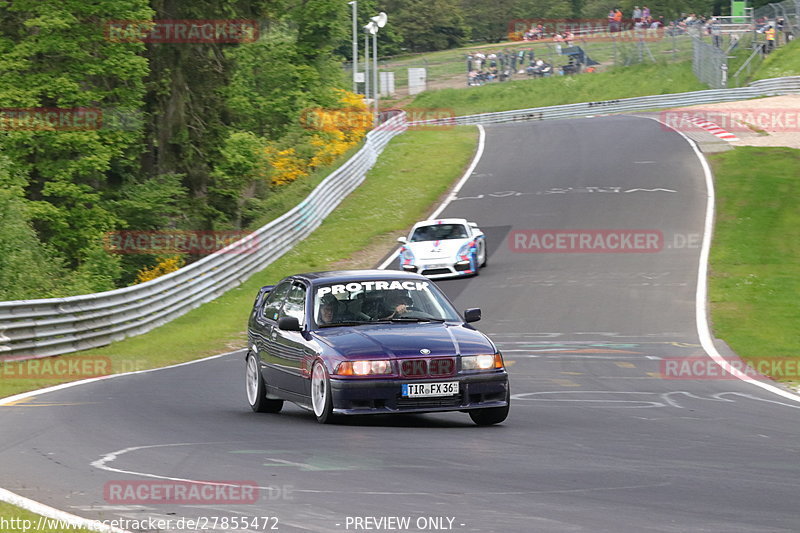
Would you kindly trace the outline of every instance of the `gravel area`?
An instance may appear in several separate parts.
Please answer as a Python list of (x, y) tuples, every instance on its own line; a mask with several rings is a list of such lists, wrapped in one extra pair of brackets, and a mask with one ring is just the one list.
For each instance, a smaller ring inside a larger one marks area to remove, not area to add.
[(689, 111), (735, 134), (741, 140), (729, 142), (731, 146), (783, 146), (800, 149), (800, 95), (787, 95), (734, 102), (710, 104), (673, 109), (669, 111)]

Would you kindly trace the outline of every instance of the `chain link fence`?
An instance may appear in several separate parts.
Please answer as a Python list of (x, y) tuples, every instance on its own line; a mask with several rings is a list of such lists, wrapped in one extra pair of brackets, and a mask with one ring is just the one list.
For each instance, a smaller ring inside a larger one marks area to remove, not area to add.
[[(624, 32), (600, 36), (580, 35), (569, 43), (557, 43), (549, 38), (535, 41), (506, 43), (501, 45), (477, 45), (470, 49), (451, 50), (389, 58), (379, 61), (379, 70), (394, 72), (395, 93), (383, 101), (389, 106), (398, 103), (410, 97), (408, 68), (424, 68), (426, 72), (426, 90), (463, 87), (479, 84), (470, 82), (469, 71), (475, 69), (474, 63), (470, 64), (470, 55), (481, 53), (487, 58), (483, 60), (483, 71), (498, 70), (494, 75), (484, 77), (480, 83), (530, 79), (539, 75), (529, 69), (536, 60), (541, 60), (553, 67), (547, 75), (571, 74), (584, 71), (589, 67), (601, 69), (613, 66), (628, 66), (640, 63), (664, 61), (674, 62), (690, 60), (692, 56), (692, 40), (689, 33), (667, 29)], [(352, 66), (347, 62), (344, 67), (344, 76), (348, 83), (352, 83)], [(358, 83), (358, 91), (363, 94), (364, 84)], [(363, 62), (359, 67), (359, 72), (363, 71)], [(492, 54), (498, 57), (490, 59)]]

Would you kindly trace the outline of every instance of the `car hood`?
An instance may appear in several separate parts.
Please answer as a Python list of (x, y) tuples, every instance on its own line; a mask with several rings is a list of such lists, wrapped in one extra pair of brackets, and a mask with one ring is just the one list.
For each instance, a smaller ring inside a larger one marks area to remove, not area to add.
[[(485, 335), (473, 329), (460, 325), (441, 323), (420, 323), (406, 324), (394, 323), (356, 326), (350, 327), (346, 326), (327, 328), (312, 332), (313, 336), (321, 343), (329, 347), (342, 356), (350, 358), (371, 358), (378, 357), (403, 358), (423, 355), (427, 357), (495, 353), (495, 347)], [(420, 350), (430, 350), (430, 354), (422, 354)]]
[(449, 258), (455, 257), (461, 247), (472, 240), (468, 238), (462, 239), (452, 239), (436, 241), (425, 241), (409, 243), (404, 246), (410, 248), (415, 257), (422, 260), (432, 259)]

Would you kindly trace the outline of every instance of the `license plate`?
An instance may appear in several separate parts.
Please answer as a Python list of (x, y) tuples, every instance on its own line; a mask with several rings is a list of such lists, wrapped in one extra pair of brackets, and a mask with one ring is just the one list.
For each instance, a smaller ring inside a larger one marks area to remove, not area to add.
[(441, 382), (437, 383), (426, 383), (402, 384), (402, 396), (410, 398), (419, 397), (442, 396), (450, 396), (459, 394), (459, 382)]
[(432, 269), (447, 268), (451, 265), (443, 263), (439, 263), (441, 264), (429, 264), (424, 267), (427, 269)]

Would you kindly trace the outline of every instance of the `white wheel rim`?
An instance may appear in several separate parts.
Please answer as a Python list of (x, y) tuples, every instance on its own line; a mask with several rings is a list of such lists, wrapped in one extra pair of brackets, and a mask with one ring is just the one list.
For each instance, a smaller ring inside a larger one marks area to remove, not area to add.
[(327, 399), (327, 389), (324, 369), (320, 363), (317, 363), (314, 367), (312, 374), (311, 393), (314, 412), (317, 417), (321, 416), (325, 410)]
[(253, 355), (248, 358), (246, 373), (246, 388), (248, 400), (251, 405), (255, 405), (257, 400), (258, 388), (258, 370), (255, 358)]

